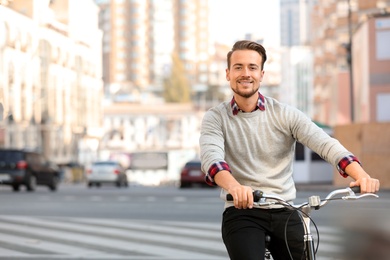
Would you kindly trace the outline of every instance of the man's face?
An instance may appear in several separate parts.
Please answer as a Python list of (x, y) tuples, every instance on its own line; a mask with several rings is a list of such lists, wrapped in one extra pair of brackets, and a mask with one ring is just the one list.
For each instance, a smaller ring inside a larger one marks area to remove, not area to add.
[(237, 50), (232, 53), (231, 57), (230, 68), (226, 69), (226, 77), (230, 84), (232, 90), (238, 95), (247, 99), (257, 93), (264, 74), (264, 72), (261, 67), (262, 62), (262, 58), (258, 52), (251, 50)]

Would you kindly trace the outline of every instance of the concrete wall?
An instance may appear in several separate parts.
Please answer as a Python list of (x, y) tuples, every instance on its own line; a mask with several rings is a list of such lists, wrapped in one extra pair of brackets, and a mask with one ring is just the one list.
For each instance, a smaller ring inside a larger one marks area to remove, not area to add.
[[(363, 167), (371, 176), (380, 180), (382, 189), (390, 189), (390, 123), (368, 123), (366, 124), (358, 124), (338, 126), (334, 127), (334, 137), (340, 141), (343, 145), (357, 156), (361, 162)], [(334, 173), (333, 185), (338, 186), (348, 186), (352, 179), (349, 177), (345, 179), (339, 175), (339, 174), (336, 170)]]

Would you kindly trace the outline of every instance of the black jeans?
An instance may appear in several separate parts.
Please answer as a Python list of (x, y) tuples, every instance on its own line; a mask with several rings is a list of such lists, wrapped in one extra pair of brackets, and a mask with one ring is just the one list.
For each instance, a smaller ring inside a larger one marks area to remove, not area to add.
[[(304, 229), (303, 224), (297, 212), (287, 209), (237, 209), (233, 207), (229, 207), (223, 212), (222, 229), (222, 235), (223, 241), (226, 247), (231, 260), (257, 260), (264, 259), (265, 249), (265, 235), (268, 234), (271, 238), (271, 242), (269, 246), (272, 255), (275, 260), (286, 260), (291, 259), (289, 252), (291, 252), (293, 259), (304, 259)], [(287, 236), (288, 247), (287, 249), (285, 235)], [(285, 228), (288, 220), (287, 231), (285, 232)]]

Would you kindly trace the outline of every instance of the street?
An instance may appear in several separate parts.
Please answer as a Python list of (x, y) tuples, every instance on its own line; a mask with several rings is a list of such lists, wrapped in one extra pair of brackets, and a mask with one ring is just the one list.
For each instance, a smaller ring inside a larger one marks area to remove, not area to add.
[[(57, 192), (51, 192), (45, 187), (40, 187), (34, 192), (21, 191), (16, 193), (6, 186), (0, 186), (0, 259), (158, 259), (206, 260), (228, 259), (220, 234), (220, 226), (223, 203), (219, 197), (219, 189), (207, 188), (180, 189), (176, 187), (151, 187), (133, 186), (119, 189), (113, 186), (103, 186), (99, 188), (87, 188), (85, 184), (62, 184)], [(329, 204), (323, 209), (313, 212), (312, 217), (320, 232), (320, 244), (317, 259), (349, 259), (342, 256), (347, 245), (343, 243), (343, 238), (350, 239), (348, 230), (354, 229), (358, 232), (365, 232), (365, 236), (368, 240), (367, 230), (359, 229), (362, 219), (375, 236), (367, 242), (378, 238), (377, 229), (389, 228), (384, 219), (390, 215), (390, 192), (382, 192), (379, 199), (366, 199), (349, 202), (339, 201)], [(298, 203), (313, 194), (323, 197), (328, 193), (324, 190), (320, 191), (307, 190), (298, 192)], [(355, 239), (354, 243), (362, 242)]]

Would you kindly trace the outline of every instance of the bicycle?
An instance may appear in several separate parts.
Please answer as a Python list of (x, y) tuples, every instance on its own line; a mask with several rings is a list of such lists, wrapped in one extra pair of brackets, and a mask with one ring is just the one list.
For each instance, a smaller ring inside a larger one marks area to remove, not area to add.
[[(332, 200), (342, 199), (343, 200), (355, 200), (367, 197), (372, 197), (379, 198), (378, 194), (368, 193), (357, 195), (355, 194), (360, 193), (360, 187), (352, 187), (354, 188), (346, 187), (348, 188), (337, 189), (332, 191), (323, 199), (316, 195), (310, 196), (306, 202), (296, 205), (290, 204), (279, 196), (271, 194), (266, 194), (259, 190), (253, 191), (254, 203), (255, 206), (262, 206), (281, 205), (289, 209), (296, 210), (299, 212), (304, 226), (304, 242), (305, 246), (304, 249), (306, 260), (315, 260), (319, 244), (319, 239), (315, 248), (314, 243), (314, 239), (311, 230), (311, 223), (315, 224), (311, 217), (311, 210), (318, 210), (328, 204)], [(272, 259), (271, 253), (266, 246), (265, 259)], [(226, 201), (233, 201), (231, 194), (226, 194)], [(270, 236), (266, 235), (266, 245), (271, 243)], [(315, 226), (318, 238), (318, 228)], [(337, 198), (336, 196), (342, 196)], [(291, 253), (290, 256), (292, 260)]]

